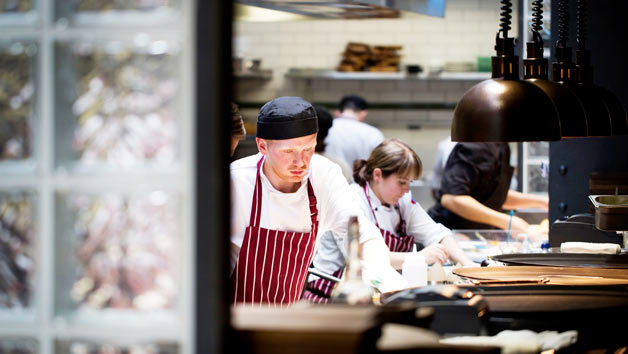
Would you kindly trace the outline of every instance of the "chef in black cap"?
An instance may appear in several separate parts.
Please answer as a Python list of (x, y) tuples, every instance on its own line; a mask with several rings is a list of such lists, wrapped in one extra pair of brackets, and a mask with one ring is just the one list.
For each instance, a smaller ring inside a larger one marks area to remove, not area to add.
[(307, 272), (318, 243), (318, 231), (332, 230), (343, 244), (350, 216), (358, 216), (360, 236), (364, 259), (385, 267), (390, 267), (388, 250), (377, 227), (364, 216), (339, 166), (319, 155), (314, 155), (318, 129), (316, 112), (310, 103), (299, 97), (280, 97), (265, 104), (260, 110), (257, 125), (257, 138), (258, 154), (234, 161), (231, 165), (231, 178), (233, 186), (231, 236), (231, 272), (232, 302), (239, 303), (290, 304), (299, 300), (307, 277)]

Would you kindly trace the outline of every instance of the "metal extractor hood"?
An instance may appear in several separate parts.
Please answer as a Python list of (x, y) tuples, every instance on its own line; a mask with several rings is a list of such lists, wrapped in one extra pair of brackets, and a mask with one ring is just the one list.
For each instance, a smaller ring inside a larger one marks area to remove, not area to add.
[(445, 0), (361, 0), (357, 1), (351, 0), (236, 0), (236, 2), (246, 5), (293, 13), (308, 16), (322, 18), (341, 18), (345, 19), (360, 18), (392, 18), (400, 16), (400, 11), (404, 11), (439, 17), (444, 17), (445, 9)]

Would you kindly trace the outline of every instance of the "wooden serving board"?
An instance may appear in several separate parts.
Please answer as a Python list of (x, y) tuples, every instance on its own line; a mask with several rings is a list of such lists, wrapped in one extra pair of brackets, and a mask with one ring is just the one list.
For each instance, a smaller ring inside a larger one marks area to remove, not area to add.
[(476, 284), (538, 284), (561, 285), (628, 285), (628, 269), (585, 268), (577, 267), (521, 266), (503, 267), (492, 267), (460, 268), (453, 270), (454, 274), (471, 280)]
[(590, 254), (568, 253), (533, 253), (531, 254), (506, 254), (491, 256), (492, 259), (512, 265), (543, 266), (568, 267), (588, 267), (607, 268), (628, 269), (628, 254)]

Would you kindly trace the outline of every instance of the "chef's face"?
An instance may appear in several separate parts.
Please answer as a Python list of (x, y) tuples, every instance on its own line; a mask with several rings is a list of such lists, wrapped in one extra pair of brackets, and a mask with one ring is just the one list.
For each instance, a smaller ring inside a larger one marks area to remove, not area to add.
[(414, 176), (401, 176), (397, 174), (392, 174), (384, 178), (380, 169), (376, 168), (373, 172), (373, 183), (371, 183), (371, 187), (374, 191), (382, 203), (393, 205), (398, 203), (399, 199), (409, 191), (410, 187), (410, 183)]
[[(315, 150), (317, 133), (306, 136), (297, 138), (281, 140), (269, 140), (257, 138), (257, 143), (259, 151), (265, 156), (265, 164), (269, 169), (271, 179), (276, 178), (282, 183), (297, 183), (301, 182), (309, 166), (310, 162)], [(265, 173), (269, 174), (265, 169)]]

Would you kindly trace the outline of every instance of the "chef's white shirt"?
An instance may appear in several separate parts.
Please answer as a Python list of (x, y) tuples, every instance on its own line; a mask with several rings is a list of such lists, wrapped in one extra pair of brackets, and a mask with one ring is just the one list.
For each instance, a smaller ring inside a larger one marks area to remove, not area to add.
[(341, 116), (334, 119), (331, 127), (325, 140), (325, 153), (336, 157), (345, 161), (346, 165), (352, 168), (354, 160), (361, 159), (367, 160), (374, 148), (384, 141), (384, 136), (378, 129), (363, 122), (358, 121), (352, 118), (345, 118)]
[[(346, 238), (348, 222), (351, 216), (358, 216), (361, 243), (382, 237), (376, 226), (367, 218), (359, 207), (355, 195), (349, 186), (338, 165), (315, 153), (311, 160), (309, 168), (298, 190), (293, 193), (283, 193), (274, 188), (263, 172), (263, 166), (259, 169), (262, 189), (262, 206), (259, 226), (268, 229), (295, 232), (311, 232), (311, 223), (307, 183), (309, 177), (317, 200), (319, 237), (317, 237), (316, 249), (323, 231), (332, 230), (341, 240)], [(231, 224), (231, 272), (235, 268), (246, 229), (249, 225), (252, 201), (256, 178), (257, 164), (262, 155), (260, 153), (231, 162), (232, 203)]]
[(435, 190), (440, 190), (441, 182), (444, 170), (450, 154), (458, 142), (451, 142), (451, 136), (438, 143), (431, 178), (430, 187)]
[[(395, 230), (400, 221), (400, 214), (405, 222), (406, 229), (406, 233), (414, 237), (415, 242), (423, 244), (425, 246), (440, 242), (445, 236), (452, 235), (451, 230), (441, 224), (434, 221), (417, 202), (412, 200), (411, 193), (407, 193), (399, 200), (398, 205), (400, 213), (397, 211), (397, 206), (384, 206), (367, 183), (367, 189), (375, 215), (380, 228), (384, 229), (396, 234)], [(374, 223), (375, 221), (367, 200), (363, 187), (355, 183), (349, 187), (355, 192), (360, 203), (360, 207), (370, 220)]]
[[(384, 229), (396, 234), (395, 230), (400, 221), (399, 216), (401, 214), (406, 224), (406, 233), (414, 237), (415, 242), (428, 246), (441, 241), (445, 236), (452, 235), (451, 231), (440, 223), (436, 223), (423, 209), (417, 202), (413, 202), (410, 192), (406, 193), (399, 201), (399, 209), (401, 213), (397, 212), (396, 206), (384, 206), (374, 193), (371, 188), (367, 186), (372, 206), (380, 228)], [(320, 245), (313, 261), (314, 268), (330, 275), (344, 265), (346, 254), (343, 243), (339, 241), (337, 236), (332, 233), (325, 233), (320, 241)], [(363, 189), (360, 185), (353, 183), (350, 187), (356, 198), (362, 211), (371, 222), (376, 222)], [(311, 274), (307, 281), (312, 281), (319, 278)]]

